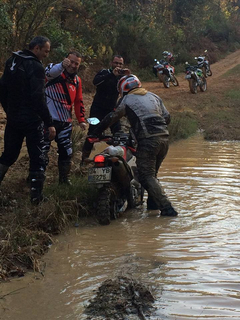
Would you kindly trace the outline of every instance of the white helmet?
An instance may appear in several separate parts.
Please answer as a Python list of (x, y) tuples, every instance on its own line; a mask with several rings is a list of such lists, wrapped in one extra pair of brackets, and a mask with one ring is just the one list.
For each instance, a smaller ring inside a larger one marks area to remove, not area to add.
[(131, 90), (135, 88), (139, 88), (141, 87), (141, 83), (139, 79), (135, 75), (131, 74), (123, 77), (118, 81), (117, 87), (118, 91), (122, 97), (128, 93)]

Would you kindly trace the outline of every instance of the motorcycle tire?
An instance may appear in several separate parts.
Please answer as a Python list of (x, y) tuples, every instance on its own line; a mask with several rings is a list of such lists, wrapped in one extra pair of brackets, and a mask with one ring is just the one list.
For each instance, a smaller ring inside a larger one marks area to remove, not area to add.
[(207, 72), (207, 76), (212, 76), (212, 71), (209, 69)]
[(131, 209), (135, 208), (143, 203), (144, 189), (139, 183), (139, 187), (137, 187), (133, 184), (131, 184), (129, 190), (127, 201), (128, 201), (128, 208)]
[(109, 225), (111, 221), (111, 219), (117, 219), (119, 215), (117, 211), (117, 197), (115, 191), (110, 187), (103, 187), (103, 188), (99, 190), (98, 200), (97, 207), (96, 216), (99, 223), (99, 224), (104, 225)]
[(203, 66), (202, 69), (203, 74), (206, 79), (208, 75), (208, 74), (205, 66)]
[(164, 75), (163, 78), (163, 84), (165, 88), (169, 88), (170, 86), (170, 78), (168, 76)]
[(171, 81), (174, 87), (175, 86), (179, 86), (179, 83), (177, 79), (173, 74), (171, 77)]
[(201, 91), (204, 92), (207, 90), (207, 82), (205, 78), (203, 77), (201, 81), (200, 88)]
[(196, 80), (194, 79), (190, 79), (189, 82), (189, 86), (191, 93), (196, 94), (197, 94), (197, 87), (198, 85)]

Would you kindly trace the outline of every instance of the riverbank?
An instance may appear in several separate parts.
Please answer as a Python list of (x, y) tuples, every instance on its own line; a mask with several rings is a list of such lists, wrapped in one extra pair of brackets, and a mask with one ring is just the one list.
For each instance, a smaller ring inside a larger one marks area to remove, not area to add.
[[(23, 155), (10, 169), (1, 185), (0, 198), (0, 278), (6, 280), (11, 276), (23, 276), (29, 269), (42, 273), (41, 256), (47, 251), (54, 240), (54, 235), (61, 233), (67, 227), (82, 224), (88, 219), (88, 223), (95, 224), (94, 215), (94, 201), (95, 191), (87, 187), (86, 178), (79, 166), (81, 155), (81, 147), (84, 139), (77, 130), (74, 135), (75, 143), (75, 155), (73, 161), (72, 175), (73, 187), (58, 186), (57, 179), (57, 162), (56, 149), (53, 145), (50, 155), (50, 164), (47, 171), (47, 177), (44, 190), (50, 201), (33, 208), (29, 203), (29, 188), (26, 183), (26, 179), (28, 167), (28, 158), (25, 154), (27, 150), (23, 148)], [(208, 78), (208, 90), (203, 93), (191, 94), (183, 74), (178, 75), (180, 86), (175, 88), (164, 89), (162, 84), (157, 81), (143, 83), (143, 87), (159, 95), (163, 100), (172, 117), (172, 121), (169, 128), (172, 142), (182, 138), (186, 138), (198, 129), (203, 130), (205, 138), (212, 140), (239, 140), (240, 134), (239, 114), (240, 86), (239, 74), (240, 70), (240, 57), (239, 51), (212, 65), (213, 76)], [(87, 116), (93, 95), (84, 93), (84, 100), (87, 110)], [(3, 131), (5, 124), (4, 114), (1, 109), (0, 119), (1, 131)], [(1, 147), (3, 142), (1, 137)]]

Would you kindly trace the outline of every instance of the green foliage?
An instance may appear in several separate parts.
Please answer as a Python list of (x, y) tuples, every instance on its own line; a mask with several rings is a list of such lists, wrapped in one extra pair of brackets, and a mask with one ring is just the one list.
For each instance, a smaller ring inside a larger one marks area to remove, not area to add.
[(75, 48), (88, 58), (97, 57), (103, 63), (108, 63), (113, 54), (122, 54), (128, 66), (135, 62), (138, 69), (146, 69), (152, 66), (154, 58), (160, 59), (162, 51), (167, 50), (172, 51), (176, 56), (175, 65), (191, 59), (192, 52), (199, 52), (207, 48), (210, 54), (214, 55), (219, 46), (223, 50), (238, 47), (240, 42), (239, 13), (239, 7), (235, 1), (214, 0), (210, 2), (205, 0), (147, 1), (128, 0), (122, 1), (100, 0), (83, 1), (75, 0), (70, 1), (62, 0), (7, 0), (0, 2), (0, 29), (1, 63), (5, 61), (11, 51), (25, 47), (34, 35), (41, 34), (49, 37), (52, 43), (52, 50), (49, 60), (54, 62), (60, 60), (71, 48)]

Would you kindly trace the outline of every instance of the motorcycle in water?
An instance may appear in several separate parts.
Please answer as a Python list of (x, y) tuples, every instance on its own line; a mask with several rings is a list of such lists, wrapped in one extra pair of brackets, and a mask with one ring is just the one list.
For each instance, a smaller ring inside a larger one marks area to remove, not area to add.
[(201, 68), (206, 79), (208, 76), (212, 76), (212, 72), (210, 68), (210, 63), (208, 59), (207, 58), (207, 50), (205, 50), (203, 55), (201, 55), (197, 57), (195, 57), (195, 60), (197, 60), (197, 64), (199, 68)]
[(164, 60), (157, 61), (159, 60), (155, 59), (155, 65), (154, 67), (157, 71), (157, 75), (158, 77), (160, 82), (162, 82), (165, 88), (169, 88), (171, 82), (174, 86), (178, 86), (179, 84), (179, 83), (175, 75), (175, 68), (168, 62)]
[(186, 78), (189, 82), (189, 86), (191, 93), (192, 93), (196, 94), (198, 90), (197, 91), (198, 86), (202, 92), (206, 91), (207, 89), (207, 82), (205, 77), (204, 76), (202, 69), (198, 68), (198, 66), (192, 66), (187, 62), (184, 64), (186, 65), (185, 70), (186, 75), (185, 76), (185, 80)]
[[(138, 181), (137, 176), (136, 158), (134, 154), (136, 151), (134, 147), (134, 140), (132, 138), (130, 133), (116, 132), (115, 134), (110, 136), (102, 135), (101, 138), (93, 136), (86, 137), (90, 143), (95, 143), (103, 141), (107, 143), (109, 146), (99, 153), (94, 156), (93, 160), (90, 160), (92, 165), (88, 171), (88, 183), (95, 186), (98, 190), (98, 196), (96, 206), (96, 216), (99, 223), (103, 225), (108, 225), (112, 219), (118, 218), (120, 213), (126, 210), (126, 208), (134, 208), (143, 203), (143, 198), (144, 190)], [(91, 124), (98, 124), (99, 120), (96, 118), (90, 118), (86, 120)]]

